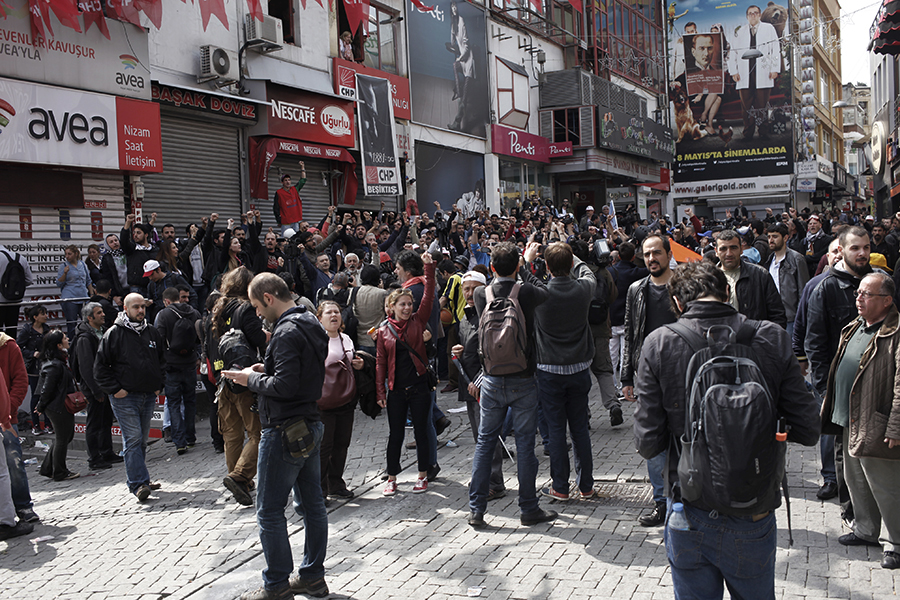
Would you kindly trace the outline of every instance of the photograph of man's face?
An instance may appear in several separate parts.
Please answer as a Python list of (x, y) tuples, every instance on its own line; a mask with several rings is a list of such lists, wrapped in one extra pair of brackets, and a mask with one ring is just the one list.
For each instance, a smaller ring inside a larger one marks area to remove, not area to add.
[(714, 41), (711, 35), (695, 35), (693, 39), (692, 52), (695, 62), (696, 68), (703, 70), (711, 68), (714, 56)]

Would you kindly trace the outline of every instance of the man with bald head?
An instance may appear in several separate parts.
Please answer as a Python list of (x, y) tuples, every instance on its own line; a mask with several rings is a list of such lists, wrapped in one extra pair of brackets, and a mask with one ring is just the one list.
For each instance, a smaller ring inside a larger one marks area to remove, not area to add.
[(145, 320), (146, 305), (143, 296), (137, 293), (129, 293), (124, 300), (124, 311), (118, 315), (113, 326), (105, 333), (98, 349), (94, 366), (94, 377), (101, 390), (109, 395), (111, 406), (122, 431), (128, 490), (142, 502), (148, 499), (152, 489), (157, 489), (160, 484), (151, 484), (145, 461), (146, 447), (153, 411), (164, 382), (164, 356), (165, 344), (158, 330)]

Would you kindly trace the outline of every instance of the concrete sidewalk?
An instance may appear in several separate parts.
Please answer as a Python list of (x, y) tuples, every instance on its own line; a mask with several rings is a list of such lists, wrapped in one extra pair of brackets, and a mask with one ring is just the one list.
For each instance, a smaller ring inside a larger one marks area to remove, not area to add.
[[(645, 464), (633, 450), (631, 419), (613, 430), (594, 390), (592, 394), (594, 469), (599, 488), (611, 498), (564, 503), (542, 500), (541, 504), (561, 513), (558, 521), (533, 527), (521, 527), (515, 493), (515, 467), (510, 460), (503, 464), (510, 494), (488, 505), (488, 530), (476, 531), (467, 526), (467, 491), (474, 443), (464, 414), (450, 414), (454, 425), (439, 441), (454, 440), (458, 446), (439, 449), (442, 473), (425, 494), (413, 495), (415, 451), (405, 451), (398, 495), (388, 499), (381, 495), (387, 425), (384, 416), (374, 421), (358, 412), (345, 478), (358, 498), (329, 506), (329, 546), (325, 575), (333, 598), (558, 598), (668, 599), (673, 597), (661, 528), (642, 528), (635, 519), (650, 506)], [(224, 455), (215, 455), (204, 423), (198, 423), (200, 445), (180, 457), (170, 443), (154, 442), (147, 453), (151, 477), (164, 485), (149, 502), (141, 505), (126, 489), (123, 465), (93, 475), (82, 460), (70, 458), (68, 468), (88, 477), (57, 483), (38, 476), (36, 464), (28, 467), (36, 511), (43, 519), (30, 536), (0, 543), (0, 567), (5, 572), (1, 598), (41, 599), (60, 598), (230, 599), (261, 585), (262, 557), (253, 507), (238, 506), (220, 483), (225, 474)], [(791, 485), (794, 545), (788, 549), (785, 508), (778, 509), (780, 531), (776, 570), (777, 598), (889, 598), (896, 595), (900, 574), (880, 569), (880, 549), (840, 547), (836, 538), (843, 533), (836, 501), (822, 502), (814, 498), (819, 482), (816, 450), (790, 446), (788, 468)], [(302, 558), (303, 532), (300, 518), (288, 511), (296, 567)], [(549, 480), (549, 464), (538, 443), (539, 487)], [(438, 400), (444, 411), (458, 406), (455, 394), (444, 394)]]

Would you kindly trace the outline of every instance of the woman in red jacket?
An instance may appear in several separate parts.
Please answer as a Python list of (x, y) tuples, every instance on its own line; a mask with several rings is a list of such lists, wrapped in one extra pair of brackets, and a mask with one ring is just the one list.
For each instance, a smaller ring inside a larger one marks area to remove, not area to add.
[(397, 489), (396, 477), (400, 470), (400, 456), (404, 439), (407, 412), (410, 412), (417, 444), (418, 478), (412, 493), (426, 492), (428, 486), (427, 471), (429, 467), (427, 427), (432, 427), (431, 414), (431, 394), (427, 373), (427, 363), (424, 335), (432, 308), (435, 284), (435, 266), (431, 255), (427, 252), (422, 255), (425, 271), (425, 287), (423, 297), (418, 310), (413, 314), (414, 298), (409, 290), (395, 290), (389, 295), (387, 303), (389, 308), (388, 319), (377, 332), (376, 381), (378, 405), (387, 408), (390, 433), (387, 448), (387, 465), (388, 481), (383, 493), (387, 496), (395, 495)]

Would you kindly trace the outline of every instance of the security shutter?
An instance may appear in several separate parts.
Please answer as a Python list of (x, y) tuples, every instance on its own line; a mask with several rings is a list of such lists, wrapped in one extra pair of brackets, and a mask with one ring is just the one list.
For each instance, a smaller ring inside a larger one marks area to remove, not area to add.
[(222, 219), (237, 218), (242, 211), (241, 194), (240, 136), (238, 128), (208, 121), (194, 120), (162, 112), (161, 117), (163, 161), (164, 173), (141, 176), (145, 189), (145, 195), (142, 206), (145, 222), (151, 213), (157, 212), (157, 226), (167, 223), (174, 223), (180, 236), (185, 225), (213, 212), (219, 213)]
[(581, 147), (592, 147), (595, 145), (594, 138), (595, 125), (594, 123), (595, 107), (591, 106), (581, 106), (579, 110), (580, 133)]
[(273, 204), (275, 191), (281, 186), (281, 176), (289, 173), (295, 186), (299, 180), (301, 172), (298, 161), (303, 160), (307, 174), (307, 181), (299, 193), (301, 199), (304, 219), (314, 226), (318, 223), (327, 212), (327, 208), (330, 204), (330, 188), (323, 184), (323, 173), (331, 182), (329, 160), (316, 159), (283, 154), (276, 157), (271, 166), (268, 174), (269, 200), (259, 207), (262, 214), (264, 223), (274, 224)]

